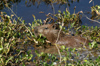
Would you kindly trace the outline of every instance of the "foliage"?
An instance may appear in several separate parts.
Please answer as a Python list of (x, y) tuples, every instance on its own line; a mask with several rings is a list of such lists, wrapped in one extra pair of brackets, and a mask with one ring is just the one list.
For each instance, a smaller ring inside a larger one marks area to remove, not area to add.
[(91, 12), (92, 16), (91, 19), (97, 19), (95, 20), (100, 19), (100, 5), (96, 5), (91, 7), (91, 10), (92, 14)]
[[(77, 27), (81, 25), (81, 19), (80, 19), (80, 16), (78, 12), (77, 14), (73, 13), (73, 14), (70, 14), (70, 12), (67, 10), (67, 8), (66, 8), (66, 11), (63, 11), (63, 13), (59, 9), (58, 14), (55, 15), (57, 17), (57, 22), (62, 22), (62, 19), (64, 19), (64, 26), (69, 27), (68, 25), (73, 24), (74, 27)], [(63, 18), (62, 18), (63, 17)], [(74, 25), (75, 25), (75, 26)]]
[[(25, 5), (28, 7), (32, 6), (33, 4), (34, 6), (37, 1), (39, 7), (40, 3), (44, 2), (47, 6), (48, 5), (52, 3), (53, 3), (62, 4), (60, 5), (64, 4), (68, 4), (69, 7), (71, 3), (76, 2), (73, 0), (69, 1), (71, 0), (33, 0), (35, 1), (31, 0), (24, 0), (25, 1)], [(4, 1), (6, 0), (0, 0), (0, 10), (4, 9), (4, 6), (5, 8), (7, 4), (10, 8), (11, 7), (13, 3), (19, 4), (21, 1), (24, 1), (22, 0), (10, 0)], [(76, 1), (79, 2), (79, 0)]]
[[(62, 56), (61, 59), (61, 63), (59, 63), (59, 55), (57, 53), (53, 54), (51, 53), (47, 53), (43, 52), (45, 49), (45, 51), (49, 49), (49, 50), (53, 49), (52, 47), (56, 48), (48, 42), (46, 41), (46, 37), (41, 36), (41, 33), (40, 36), (37, 38), (36, 38), (33, 32), (34, 27), (42, 24), (43, 23), (41, 19), (36, 19), (34, 15), (33, 14), (34, 19), (33, 23), (28, 25), (24, 23), (25, 21), (20, 22), (21, 18), (18, 18), (17, 22), (13, 17), (15, 15), (10, 15), (10, 16), (3, 12), (1, 12), (0, 27), (0, 64), (1, 66), (10, 65), (17, 65), (15, 66), (24, 65), (22, 66), (28, 65), (25, 63), (30, 63), (31, 61), (33, 65), (34, 64), (38, 66), (53, 66), (55, 65), (60, 66), (65, 65), (63, 66), (68, 66), (72, 65), (73, 66), (77, 65), (79, 66), (83, 66), (90, 65), (88, 66), (96, 65), (100, 65), (100, 56), (99, 58), (100, 52), (100, 47), (98, 43), (100, 42), (100, 28), (96, 26), (95, 27), (91, 26), (92, 27), (85, 26), (81, 26), (80, 21), (80, 15), (79, 13), (75, 14), (70, 14), (70, 13), (66, 8), (66, 11), (63, 11), (63, 14), (60, 10), (59, 13), (54, 16), (58, 18), (55, 21), (56, 23), (61, 22), (59, 27), (63, 26), (61, 24), (63, 21), (64, 19), (64, 25), (62, 31), (64, 31), (66, 33), (73, 29), (75, 33), (73, 34), (75, 35), (79, 35), (85, 37), (90, 40), (92, 41), (90, 45), (91, 50), (85, 49), (85, 50), (81, 48), (78, 49), (74, 48), (68, 48), (64, 46), (62, 46), (60, 47), (60, 51)], [(30, 44), (33, 49), (29, 50)], [(35, 39), (38, 43), (36, 45), (35, 41)], [(31, 31), (32, 35), (30, 34), (29, 30)], [(97, 58), (95, 59), (91, 59), (91, 57), (93, 58)], [(37, 50), (35, 51), (31, 52), (33, 51), (31, 50)], [(57, 50), (54, 50), (50, 52), (52, 52)], [(65, 29), (67, 26), (67, 30)], [(34, 44), (34, 48), (33, 46)], [(40, 50), (44, 50), (42, 51)], [(71, 26), (68, 26), (69, 25)], [(92, 57), (93, 56), (95, 57)]]
[(92, 6), (91, 9), (92, 13), (94, 10), (99, 16), (100, 14), (100, 5), (94, 5), (96, 6)]
[[(74, 35), (79, 35), (85, 37), (90, 40), (93, 41), (89, 44), (90, 46), (90, 50), (86, 49), (85, 50), (81, 48), (80, 48), (77, 50), (76, 48), (70, 49), (72, 48), (67, 48), (64, 46), (63, 45), (60, 49), (61, 55), (64, 56), (60, 58), (62, 59), (61, 62), (63, 63), (59, 63), (59, 59), (60, 60), (58, 56), (58, 54), (54, 54), (44, 53), (40, 51), (40, 53), (36, 53), (38, 57), (38, 60), (34, 61), (34, 63), (38, 63), (38, 65), (45, 65), (43, 66), (48, 65), (48, 66), (51, 65), (49, 66), (56, 65), (63, 65), (67, 66), (74, 65), (72, 66), (76, 65), (75, 66), (79, 65), (79, 66), (94, 65), (98, 65), (100, 64), (98, 60), (100, 60), (99, 56), (100, 55), (96, 53), (100, 53), (99, 47), (100, 49), (100, 47), (98, 43), (100, 42), (100, 34), (99, 36), (100, 32), (100, 28), (96, 26), (94, 27), (92, 26), (90, 27), (82, 25), (81, 27), (79, 20), (80, 20), (79, 17), (81, 15), (73, 14), (71, 15), (69, 11), (67, 9), (65, 13), (65, 10), (62, 14), (60, 10), (59, 13), (55, 15), (57, 18), (58, 19), (54, 22), (59, 23), (60, 21), (60, 25), (59, 27), (63, 25), (61, 25), (63, 18), (64, 20), (64, 24), (68, 24), (70, 25), (69, 27), (66, 25), (63, 26), (63, 30), (61, 31), (68, 32), (73, 29), (74, 31)], [(53, 59), (56, 61), (51, 60), (52, 57), (56, 57)], [(95, 56), (97, 59), (93, 59)], [(67, 30), (64, 28), (67, 27)], [(41, 47), (43, 45), (42, 43)], [(52, 49), (53, 48), (49, 49), (52, 50)], [(45, 51), (47, 50), (46, 48)], [(39, 37), (38, 39), (40, 39)], [(45, 42), (44, 44), (46, 44)], [(48, 57), (49, 55), (49, 59)], [(92, 57), (93, 55), (94, 57)], [(93, 58), (90, 58), (91, 57)]]
[(22, 22), (22, 24), (17, 22), (16, 20), (12, 20), (13, 18), (12, 17), (5, 14), (6, 13), (1, 12), (1, 19), (2, 17), (0, 24), (0, 64), (1, 66), (8, 65), (8, 64), (11, 65), (18, 65), (25, 62), (26, 61), (30, 61), (32, 59), (33, 55), (29, 53), (31, 52), (29, 51), (25, 51), (25, 49), (20, 48), (22, 46), (24, 48), (24, 45), (29, 43), (28, 42), (29, 40), (25, 37), (29, 36), (30, 36), (30, 35), (25, 28), (25, 26), (24, 26)]
[[(41, 39), (43, 42), (42, 45), (39, 46), (43, 47), (43, 48), (38, 48), (41, 50), (44, 48), (43, 43), (45, 45), (46, 45), (45, 47), (48, 48), (43, 50), (47, 51), (46, 50), (48, 51), (48, 53), (46, 53), (39, 51), (41, 52), (36, 52), (37, 57), (35, 61), (34, 59), (34, 63), (38, 64), (36, 65), (50, 66), (48, 65), (52, 66), (55, 65), (59, 66), (57, 65), (62, 66), (62, 65), (67, 66), (71, 66), (69, 65), (75, 66), (79, 65), (80, 66), (92, 65), (96, 65), (98, 66), (100, 64), (99, 62), (100, 58), (98, 53), (100, 53), (100, 49), (99, 51), (100, 46), (99, 46), (98, 42), (100, 42), (100, 28), (96, 26), (94, 27), (92, 26), (90, 27), (82, 25), (82, 26), (78, 23), (80, 22), (76, 22), (80, 19), (77, 18), (79, 18), (79, 14), (77, 15), (78, 14), (73, 14), (71, 15), (69, 11), (65, 10), (67, 11), (62, 13), (61, 12), (60, 10), (59, 13), (55, 15), (57, 18), (58, 19), (54, 22), (59, 23), (60, 21), (60, 26), (58, 27), (62, 26), (61, 23), (62, 23), (62, 19), (64, 19), (64, 24), (66, 23), (71, 25), (68, 28), (65, 24), (62, 31), (67, 32), (68, 32), (73, 29), (75, 33), (73, 34), (75, 35), (79, 35), (85, 37), (90, 40), (93, 41), (89, 44), (90, 46), (90, 50), (86, 49), (79, 48), (78, 50), (75, 48), (71, 49), (73, 48), (66, 48), (65, 46), (61, 46), (60, 51), (62, 56), (61, 59), (62, 59), (61, 62), (63, 63), (59, 63), (59, 59), (60, 61), (58, 54), (50, 54), (49, 52), (47, 49), (51, 50), (52, 50), (52, 45), (50, 48), (49, 48), (47, 43), (43, 41), (42, 39), (43, 39), (45, 38), (41, 38), (41, 34), (39, 38), (36, 39), (40, 41), (38, 42), (41, 42)], [(67, 30), (64, 28), (67, 27)], [(92, 59), (95, 58), (97, 59)], [(71, 20), (72, 18), (72, 22)], [(50, 51), (52, 52), (53, 52), (53, 51)], [(68, 22), (70, 23), (67, 23)], [(93, 56), (95, 57), (92, 57)], [(56, 51), (55, 49), (54, 52), (55, 50)]]
[(13, 3), (17, 3), (17, 5), (20, 1), (21, 3), (21, 0), (6, 0), (8, 1), (4, 0), (0, 0), (0, 10), (4, 9), (4, 6), (5, 8), (7, 4), (10, 8), (11, 7)]

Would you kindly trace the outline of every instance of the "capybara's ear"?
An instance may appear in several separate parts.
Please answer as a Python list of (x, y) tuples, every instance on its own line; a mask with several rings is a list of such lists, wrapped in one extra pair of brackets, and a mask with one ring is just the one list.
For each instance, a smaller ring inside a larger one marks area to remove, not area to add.
[(53, 28), (54, 23), (50, 24), (48, 24), (48, 28)]
[(48, 24), (48, 28), (58, 29), (59, 31), (60, 27), (59, 29), (59, 24), (53, 23), (52, 24)]
[(58, 29), (59, 31), (60, 28), (58, 23), (54, 24), (53, 27), (54, 29)]
[(37, 39), (38, 33), (38, 27), (35, 27), (33, 30), (35, 36)]

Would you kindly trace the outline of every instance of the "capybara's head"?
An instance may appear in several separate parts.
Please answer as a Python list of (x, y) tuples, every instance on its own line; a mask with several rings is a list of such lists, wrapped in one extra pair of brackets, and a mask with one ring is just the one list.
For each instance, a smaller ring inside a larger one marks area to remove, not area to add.
[(50, 35), (55, 34), (55, 36), (56, 36), (59, 30), (57, 29), (59, 29), (58, 25), (52, 24), (47, 24), (39, 26), (38, 26), (34, 28), (34, 33), (36, 37), (40, 34), (42, 34), (42, 35), (47, 37), (48, 36), (52, 36)]

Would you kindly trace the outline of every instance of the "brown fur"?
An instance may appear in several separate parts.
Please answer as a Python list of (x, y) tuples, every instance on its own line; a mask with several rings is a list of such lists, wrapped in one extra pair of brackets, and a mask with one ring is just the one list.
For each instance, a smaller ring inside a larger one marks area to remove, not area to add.
[[(78, 36), (68, 36), (61, 31), (59, 37), (58, 42), (56, 44), (64, 45), (71, 48), (81, 48), (85, 46), (88, 46), (88, 44), (90, 41), (82, 37)], [(39, 36), (37, 35), (41, 34), (47, 38), (50, 42), (54, 44), (56, 42), (58, 35), (59, 30), (57, 29), (55, 29), (55, 26), (54, 28), (52, 24), (48, 24), (46, 25), (38, 26), (34, 28), (34, 32), (35, 36)]]

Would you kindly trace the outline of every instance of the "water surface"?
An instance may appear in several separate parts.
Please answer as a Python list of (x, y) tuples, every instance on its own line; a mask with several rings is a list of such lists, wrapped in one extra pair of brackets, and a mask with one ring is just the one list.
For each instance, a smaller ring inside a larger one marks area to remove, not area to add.
[[(46, 19), (46, 14), (51, 13), (53, 13), (52, 7), (50, 3), (46, 2), (48, 3), (41, 1), (43, 0), (40, 0), (41, 2), (36, 1), (36, 3), (35, 1), (33, 5), (33, 2), (28, 2), (30, 3), (25, 4), (25, 0), (21, 0), (19, 1), (21, 2), (12, 4), (12, 8), (11, 6), (12, 10), (16, 13), (16, 15), (23, 18), (23, 21), (24, 19), (26, 23), (33, 23), (31, 22), (35, 19), (31, 16), (34, 15), (36, 16), (36, 19), (42, 19), (42, 20)], [(58, 13), (58, 10), (65, 11), (67, 7), (68, 8), (69, 8), (70, 13), (72, 14), (74, 11), (74, 7), (76, 7), (76, 8), (75, 12), (78, 13), (76, 12), (83, 11), (90, 19), (91, 15), (92, 14), (88, 14), (86, 13), (91, 11), (91, 8), (90, 7), (94, 5), (100, 5), (100, 0), (95, 0), (93, 5), (93, 2), (89, 3), (90, 0), (80, 0), (78, 1), (72, 2), (74, 3), (69, 2), (70, 6), (67, 5), (69, 4), (61, 4), (53, 3), (54, 9), (55, 9), (55, 13)], [(82, 25), (95, 26), (100, 26), (100, 24), (93, 22), (92, 22), (87, 19), (85, 19), (87, 18), (83, 16), (82, 19)], [(8, 13), (9, 14), (11, 14), (11, 11), (9, 9), (5, 8), (1, 11), (4, 11)], [(42, 12), (41, 11), (45, 13), (40, 13), (38, 12)]]

